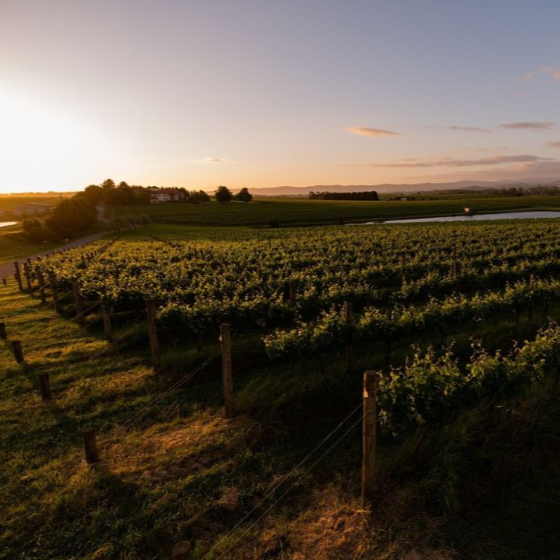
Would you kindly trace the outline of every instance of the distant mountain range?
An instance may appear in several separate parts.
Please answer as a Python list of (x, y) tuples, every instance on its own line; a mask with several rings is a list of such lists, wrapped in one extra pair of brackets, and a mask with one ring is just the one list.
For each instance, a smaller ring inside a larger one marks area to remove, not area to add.
[(480, 181), (462, 181), (439, 183), (397, 184), (359, 185), (317, 185), (302, 187), (284, 186), (265, 188), (250, 188), (251, 194), (258, 196), (305, 196), (312, 192), (361, 192), (376, 191), (380, 193), (404, 193), (453, 190), (457, 189), (464, 190), (482, 190), (494, 188), (503, 188), (507, 187), (526, 188), (537, 186), (560, 186), (560, 178), (555, 180), (529, 179), (520, 180)]

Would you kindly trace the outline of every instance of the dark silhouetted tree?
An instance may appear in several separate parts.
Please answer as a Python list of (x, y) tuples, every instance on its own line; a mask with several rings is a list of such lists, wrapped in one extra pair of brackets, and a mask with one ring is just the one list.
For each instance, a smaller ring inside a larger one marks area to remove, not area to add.
[(106, 190), (108, 190), (116, 188), (115, 182), (111, 179), (106, 179), (101, 185), (102, 188)]
[(215, 197), (217, 201), (223, 204), (227, 203), (231, 201), (233, 197), (232, 192), (225, 186), (219, 186), (215, 193)]
[(95, 207), (82, 198), (74, 197), (71, 199), (64, 200), (54, 208), (50, 215), (45, 220), (48, 227), (60, 238), (68, 238), (73, 237), (92, 226), (96, 219), (97, 213)]
[(205, 191), (201, 190), (195, 191), (197, 190), (193, 191), (189, 191), (189, 201), (192, 203), (196, 204), (200, 203), (209, 202), (210, 200), (210, 196)]
[(86, 199), (95, 205), (99, 204), (103, 200), (104, 194), (104, 189), (97, 185), (90, 185), (84, 189), (83, 194)]
[(234, 197), (235, 200), (245, 202), (250, 202), (253, 198), (252, 194), (251, 194), (247, 188), (242, 188), (239, 193), (237, 193)]

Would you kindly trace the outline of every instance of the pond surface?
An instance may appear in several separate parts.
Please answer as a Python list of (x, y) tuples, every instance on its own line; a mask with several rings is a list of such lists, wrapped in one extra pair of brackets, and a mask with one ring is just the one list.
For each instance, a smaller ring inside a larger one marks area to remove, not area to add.
[(0, 228), (15, 225), (18, 223), (14, 221), (9, 221), (11, 222), (0, 222)]
[[(499, 213), (477, 214), (471, 216), (465, 215), (446, 216), (425, 218), (417, 218), (388, 220), (384, 221), (385, 224), (396, 223), (412, 223), (435, 222), (446, 222), (459, 221), (463, 222), (470, 221), (493, 220), (518, 219), (558, 218), (560, 218), (560, 211), (522, 211), (518, 212), (507, 212)], [(369, 222), (365, 225), (372, 225), (380, 222)]]

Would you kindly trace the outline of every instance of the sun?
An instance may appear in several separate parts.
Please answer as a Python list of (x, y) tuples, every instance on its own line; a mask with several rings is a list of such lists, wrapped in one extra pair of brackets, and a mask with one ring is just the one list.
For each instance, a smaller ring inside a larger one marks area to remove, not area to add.
[(82, 178), (86, 185), (96, 176), (103, 163), (110, 160), (110, 152), (108, 144), (94, 127), (87, 122), (58, 107), (50, 106), (41, 99), (39, 92), (32, 96), (9, 89), (0, 84), (0, 152), (2, 156), (2, 165), (0, 169), (0, 192), (20, 192), (49, 189), (56, 190), (81, 189), (85, 184), (75, 183), (76, 178)]

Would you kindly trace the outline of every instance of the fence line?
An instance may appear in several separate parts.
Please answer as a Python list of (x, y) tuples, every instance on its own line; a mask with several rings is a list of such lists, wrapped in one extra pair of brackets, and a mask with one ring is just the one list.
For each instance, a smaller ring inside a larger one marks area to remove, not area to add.
[(91, 306), (72, 318), (75, 321), (80, 319), (88, 313), (97, 307), (101, 305), (101, 301), (97, 301)]
[(145, 326), (140, 322), (132, 327), (127, 331), (120, 336), (113, 340), (105, 347), (88, 358), (88, 362), (89, 361), (96, 359), (100, 357), (107, 352), (112, 349), (120, 342), (135, 332)]

